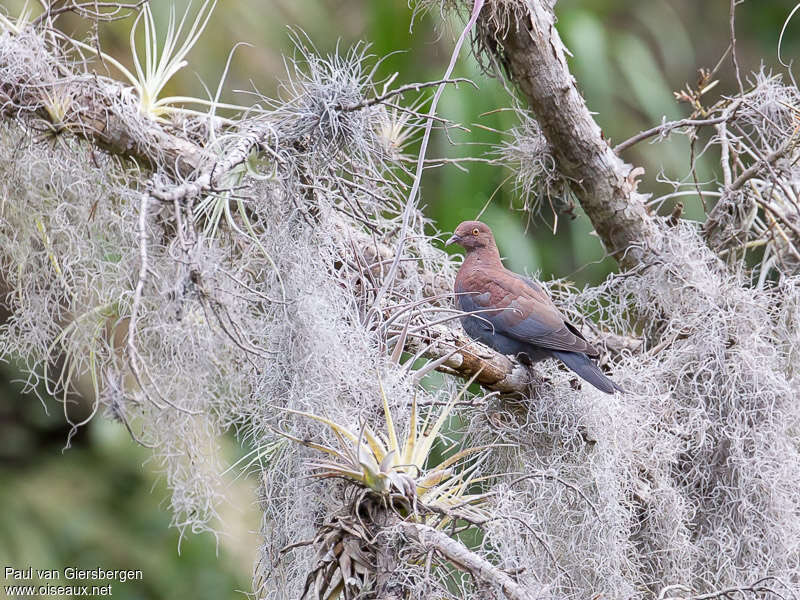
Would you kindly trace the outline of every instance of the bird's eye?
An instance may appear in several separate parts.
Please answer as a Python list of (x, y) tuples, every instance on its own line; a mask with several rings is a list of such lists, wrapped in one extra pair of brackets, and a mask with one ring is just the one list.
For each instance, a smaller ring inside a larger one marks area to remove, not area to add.
[(474, 228), (472, 231), (472, 233), (474, 236), (478, 236), (479, 234), (479, 230), (478, 228)]

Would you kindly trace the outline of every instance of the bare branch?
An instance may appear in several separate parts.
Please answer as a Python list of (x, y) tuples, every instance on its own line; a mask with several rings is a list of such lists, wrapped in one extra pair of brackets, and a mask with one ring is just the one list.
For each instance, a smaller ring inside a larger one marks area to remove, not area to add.
[(740, 188), (749, 180), (755, 176), (758, 172), (766, 167), (770, 167), (778, 160), (784, 156), (796, 146), (796, 141), (792, 140), (788, 140), (784, 145), (768, 155), (762, 160), (757, 161), (741, 173), (733, 182), (727, 191), (731, 192)]
[(224, 158), (204, 169), (191, 180), (182, 184), (165, 188), (154, 189), (151, 193), (153, 197), (165, 202), (185, 201), (195, 197), (208, 190), (217, 188), (221, 179), (232, 170), (246, 161), (251, 150), (263, 144), (272, 132), (271, 128), (265, 127), (254, 130), (238, 138), (234, 146), (226, 149)]
[(424, 88), (433, 87), (449, 83), (456, 84), (462, 82), (469, 83), (477, 89), (477, 85), (469, 79), (465, 78), (450, 78), (421, 83), (415, 83), (407, 84), (376, 97), (354, 104), (337, 107), (344, 112), (349, 112), (361, 109), (385, 102), (387, 100), (410, 91), (419, 91)]
[(744, 94), (744, 89), (739, 65), (737, 55), (735, 29), (735, 7), (739, 2), (736, 0), (730, 0), (729, 21), (731, 55), (740, 94)]
[(614, 152), (619, 154), (634, 145), (646, 139), (656, 136), (666, 136), (672, 131), (684, 127), (700, 127), (713, 125), (721, 123), (731, 119), (732, 114), (720, 117), (709, 119), (693, 119), (689, 118), (665, 123), (643, 131), (636, 135), (622, 142), (613, 148)]
[(47, 10), (31, 22), (34, 27), (49, 19), (53, 20), (60, 15), (71, 11), (81, 17), (87, 17), (94, 20), (107, 22), (126, 18), (146, 4), (150, 0), (139, 0), (133, 4), (122, 2), (99, 2), (95, 0), (79, 3), (74, 0), (70, 0), (69, 4), (58, 7), (50, 5)]
[(456, 567), (471, 574), (473, 578), (494, 588), (501, 591), (509, 600), (531, 600), (549, 595), (545, 589), (526, 590), (506, 573), (477, 554), (472, 552), (460, 542), (450, 537), (445, 533), (426, 525), (402, 521), (397, 526), (404, 536), (420, 544), (424, 552), (435, 552), (441, 555)]
[[(680, 584), (668, 586), (662, 589), (658, 596), (658, 600), (714, 600), (720, 598), (730, 600), (736, 597), (751, 594), (756, 596), (763, 595), (772, 595), (782, 599), (787, 597), (777, 589), (789, 590), (785, 583), (775, 577), (764, 577), (751, 584), (715, 590), (704, 594), (693, 594), (687, 586)], [(686, 595), (671, 595), (675, 592), (684, 592)], [(788, 596), (794, 597), (790, 590)]]

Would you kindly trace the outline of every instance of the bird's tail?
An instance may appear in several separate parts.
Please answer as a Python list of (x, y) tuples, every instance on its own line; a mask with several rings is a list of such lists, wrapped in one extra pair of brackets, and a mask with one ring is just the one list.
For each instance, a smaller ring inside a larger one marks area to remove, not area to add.
[(578, 352), (569, 352), (551, 351), (554, 356), (559, 359), (571, 370), (598, 389), (606, 393), (611, 394), (618, 391), (625, 394), (625, 390), (608, 378), (593, 361), (586, 354)]

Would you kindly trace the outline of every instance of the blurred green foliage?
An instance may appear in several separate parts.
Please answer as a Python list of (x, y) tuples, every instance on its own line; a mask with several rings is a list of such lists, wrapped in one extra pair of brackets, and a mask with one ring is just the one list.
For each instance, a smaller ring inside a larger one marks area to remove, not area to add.
[[(217, 543), (211, 535), (188, 536), (178, 548), (178, 533), (168, 528), (170, 517), (159, 503), (168, 493), (152, 466), (145, 463), (150, 453), (130, 442), (122, 426), (98, 419), (73, 441), (73, 448), (61, 454), (67, 431), (57, 409), (48, 417), (37, 399), (20, 393), (19, 385), (0, 384), (0, 565), (31, 565), (39, 568), (68, 566), (143, 569), (144, 581), (113, 585), (116, 598), (222, 598), (239, 596), (234, 590), (247, 590), (256, 548), (253, 483), (243, 480), (231, 486), (232, 504), (245, 507), (244, 514), (233, 515), (238, 533)], [(728, 0), (561, 0), (557, 6), (560, 33), (573, 54), (571, 68), (606, 137), (615, 144), (661, 121), (686, 116), (687, 108), (675, 102), (671, 91), (694, 84), (698, 67), (714, 68), (729, 44)], [(413, 21), (406, 0), (221, 0), (208, 30), (190, 57), (190, 65), (164, 90), (167, 94), (204, 95), (203, 82), (214, 91), (232, 46), (241, 41), (253, 44), (236, 50), (222, 100), (246, 104), (253, 99), (234, 90), (255, 90), (274, 96), (284, 72), (282, 54), (292, 53), (286, 27), (304, 29), (320, 52), (329, 53), (362, 39), (371, 42), (374, 55), (383, 57), (378, 76), (385, 78), (398, 71), (397, 84), (438, 79), (442, 75), (462, 22), (454, 18), (442, 24), (437, 13)], [(563, 214), (553, 235), (553, 216), (546, 207), (539, 218), (508, 209), (522, 204), (505, 172), (485, 164), (469, 162), (467, 173), (451, 165), (427, 171), (422, 196), (426, 212), (441, 231), (451, 231), (461, 220), (474, 218), (494, 193), (483, 219), (493, 227), (510, 269), (540, 273), (543, 278), (567, 276), (580, 285), (598, 281), (614, 268), (580, 210), (574, 220)], [(475, 156), (491, 149), (515, 123), (511, 100), (502, 83), (483, 74), (474, 58), (464, 50), (455, 75), (472, 79), (480, 89), (463, 85), (445, 92), (439, 113), (470, 131), (450, 130), (450, 139), (438, 131), (429, 156)], [(793, 1), (748, 0), (737, 8), (738, 59), (745, 73), (764, 65), (777, 71), (777, 39)], [(669, 143), (636, 145), (624, 158), (647, 169), (640, 189), (663, 194), (669, 187), (657, 182), (660, 172), (672, 180), (686, 175), (689, 161), (688, 142), (675, 136)], [(101, 26), (101, 46), (129, 65), (128, 21)], [(800, 16), (787, 27), (783, 50), (784, 60), (800, 55)], [(729, 58), (720, 67), (715, 95), (733, 91), (736, 85)], [(73, 18), (63, 18), (60, 26), (69, 33), (86, 32), (86, 26)], [(171, 1), (152, 0), (157, 19), (165, 23)], [(713, 156), (700, 163), (700, 178), (713, 179)], [(686, 216), (700, 220), (702, 207), (686, 202)], [(23, 0), (4, 0), (0, 10), (18, 11)], [(5, 368), (0, 378), (6, 383), (15, 376)]]
[[(170, 517), (162, 502), (169, 492), (150, 459), (150, 450), (134, 445), (123, 425), (99, 417), (72, 439), (72, 448), (63, 451), (67, 433), (60, 404), (46, 400), (47, 409), (33, 394), (21, 393), (21, 384), (8, 381), (14, 377), (9, 368), (0, 372), (0, 508), (0, 586), (54, 584), (112, 585), (113, 597), (126, 599), (192, 598), (214, 600), (243, 597), (237, 590), (249, 590), (257, 538), (258, 517), (253, 506), (253, 486), (234, 481), (229, 488), (230, 503), (237, 508), (224, 515), (228, 535), (217, 540), (210, 534), (180, 536), (177, 530), (170, 528)], [(62, 569), (68, 568), (143, 571), (141, 581), (67, 581)], [(16, 581), (4, 578), (5, 567), (61, 570), (61, 581)], [(71, 414), (85, 412), (86, 408), (76, 405)]]

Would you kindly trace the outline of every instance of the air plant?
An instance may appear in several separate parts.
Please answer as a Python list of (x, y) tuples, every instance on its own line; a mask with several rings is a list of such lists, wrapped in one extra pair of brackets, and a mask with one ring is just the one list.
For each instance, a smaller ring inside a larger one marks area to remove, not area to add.
[[(243, 185), (246, 179), (251, 179), (265, 181), (275, 177), (270, 174), (261, 174), (256, 153), (252, 151), (243, 163), (223, 175), (216, 185), (217, 191), (202, 198), (194, 209), (195, 219), (203, 222), (203, 233), (207, 236), (213, 238), (218, 234), (223, 218), (231, 229), (257, 245), (261, 246), (247, 213), (242, 198), (233, 192)], [(222, 160), (234, 145), (240, 142), (236, 135), (228, 135), (217, 138), (212, 131), (212, 138), (216, 138), (214, 144), (209, 145), (209, 150), (213, 152)], [(242, 230), (235, 220), (234, 213), (238, 213), (246, 230)]]
[(33, 11), (30, 5), (30, 0), (26, 0), (22, 8), (18, 17), (14, 18), (10, 18), (4, 15), (2, 10), (0, 13), (0, 28), (7, 30), (16, 34), (20, 33), (31, 23)]
[(380, 105), (377, 112), (375, 128), (377, 137), (390, 159), (395, 161), (410, 160), (409, 156), (403, 151), (415, 138), (417, 124), (413, 120), (421, 102), (408, 110), (400, 110), (394, 106), (388, 107)]
[[(163, 41), (159, 50), (159, 32), (149, 4), (144, 3), (131, 28), (130, 45), (134, 67), (132, 72), (119, 61), (96, 47), (74, 39), (67, 40), (75, 46), (96, 55), (119, 71), (132, 86), (138, 100), (141, 114), (161, 120), (170, 115), (183, 114), (202, 116), (206, 113), (183, 107), (187, 104), (207, 106), (212, 117), (220, 107), (243, 112), (247, 107), (220, 103), (218, 99), (219, 93), (212, 100), (188, 96), (175, 96), (161, 97), (166, 86), (178, 72), (188, 65), (186, 58), (197, 43), (208, 25), (217, 0), (204, 0), (190, 26), (188, 21), (191, 5), (190, 1), (185, 12), (178, 22), (174, 4), (170, 6), (169, 19)], [(4, 16), (0, 11), (0, 27), (16, 34), (20, 34), (31, 21), (32, 11), (27, 1), (19, 16), (14, 19)], [(144, 47), (143, 56), (137, 49), (137, 39), (141, 23), (145, 31), (143, 35)], [(220, 90), (229, 67), (230, 58), (218, 86)]]
[[(247, 107), (218, 103), (219, 90), (215, 99), (209, 100), (187, 96), (160, 97), (168, 82), (181, 70), (188, 65), (187, 56), (199, 40), (206, 28), (218, 0), (204, 0), (185, 36), (181, 39), (188, 18), (191, 2), (177, 25), (175, 6), (171, 5), (166, 34), (160, 53), (158, 47), (158, 31), (149, 4), (145, 4), (133, 24), (130, 34), (130, 44), (134, 65), (135, 75), (115, 61), (115, 65), (132, 84), (140, 100), (140, 109), (142, 113), (156, 118), (160, 118), (171, 113), (179, 113), (201, 115), (202, 113), (181, 107), (182, 104), (196, 104), (209, 106), (212, 116), (219, 107), (245, 111)], [(144, 56), (142, 61), (137, 50), (136, 38), (140, 21), (144, 24)], [(221, 88), (230, 64), (230, 57), (218, 87)]]
[[(363, 423), (357, 432), (326, 418), (309, 413), (285, 409), (289, 412), (315, 420), (327, 426), (338, 441), (338, 447), (299, 439), (284, 432), (278, 432), (287, 438), (324, 453), (331, 458), (308, 463), (316, 471), (313, 476), (319, 478), (342, 478), (363, 488), (353, 501), (335, 514), (320, 527), (314, 540), (296, 545), (314, 544), (316, 555), (301, 597), (311, 593), (313, 598), (356, 597), (361, 591), (375, 587), (377, 548), (372, 523), (386, 526), (385, 520), (402, 519), (443, 529), (455, 520), (467, 523), (468, 527), (486, 522), (488, 515), (482, 504), (489, 494), (469, 493), (475, 486), (488, 478), (475, 476), (489, 446), (469, 447), (456, 452), (436, 465), (431, 465), (431, 452), (456, 403), (460, 400), (475, 377), (437, 413), (432, 409), (422, 421), (414, 397), (404, 439), (398, 435), (383, 385), (379, 382), (386, 426), (385, 435)], [(478, 458), (469, 466), (465, 465), (465, 458), (478, 454)], [(361, 515), (370, 515), (365, 521)]]
[(68, 126), (65, 124), (66, 118), (73, 106), (73, 99), (72, 95), (68, 89), (64, 87), (54, 87), (50, 89), (45, 88), (43, 92), (45, 99), (43, 107), (48, 114), (52, 129), (54, 132), (58, 133)]
[[(134, 60), (135, 77), (126, 74), (136, 89), (140, 99), (142, 112), (156, 117), (162, 116), (172, 106), (177, 102), (193, 102), (197, 99), (185, 97), (160, 97), (165, 86), (174, 75), (188, 64), (186, 57), (197, 42), (207, 26), (212, 12), (216, 4), (216, 0), (205, 0), (201, 6), (185, 38), (179, 42), (188, 14), (188, 8), (176, 28), (176, 16), (174, 3), (170, 8), (170, 14), (163, 46), (159, 54), (157, 29), (149, 4), (145, 4), (135, 21), (130, 32), (130, 45)], [(144, 60), (140, 59), (137, 49), (136, 39), (139, 22), (144, 23)]]
[[(473, 447), (462, 449), (435, 465), (429, 465), (431, 452), (456, 403), (460, 400), (475, 377), (473, 377), (442, 409), (431, 424), (434, 409), (421, 422), (416, 397), (412, 402), (406, 437), (400, 440), (382, 384), (380, 386), (387, 434), (374, 431), (364, 423), (357, 432), (327, 418), (305, 412), (284, 409), (288, 412), (310, 418), (327, 426), (339, 442), (338, 447), (299, 439), (281, 431), (281, 435), (328, 455), (331, 459), (312, 462), (308, 465), (318, 470), (313, 475), (319, 478), (343, 478), (363, 487), (367, 491), (392, 500), (407, 499), (413, 517), (426, 522), (432, 513), (446, 516), (438, 522), (441, 528), (455, 517), (475, 523), (485, 520), (487, 514), (479, 507), (487, 495), (468, 492), (486, 478), (476, 476), (482, 457), (469, 466), (463, 465), (466, 458), (486, 451), (490, 446)], [(418, 514), (418, 508), (422, 508), (423, 515)]]

